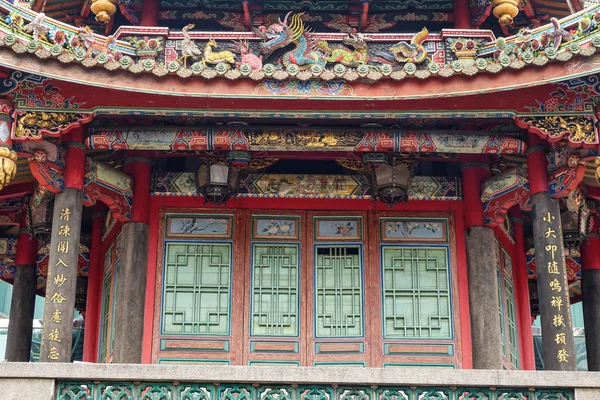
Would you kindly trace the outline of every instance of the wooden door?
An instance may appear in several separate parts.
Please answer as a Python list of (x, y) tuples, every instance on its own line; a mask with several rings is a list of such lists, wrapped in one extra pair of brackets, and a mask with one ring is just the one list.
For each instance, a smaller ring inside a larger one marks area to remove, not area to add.
[(157, 289), (154, 326), (156, 335), (153, 344), (153, 361), (160, 363), (173, 363), (190, 362), (239, 365), (242, 360), (242, 346), (245, 284), (243, 262), (245, 258), (244, 233), (241, 228), (241, 212), (196, 209), (191, 212), (184, 210), (170, 209), (161, 211), (159, 231), (164, 235), (158, 256)]
[(244, 365), (305, 365), (306, 319), (306, 293), (304, 289), (306, 277), (305, 231), (306, 227), (304, 212), (269, 211), (258, 213), (246, 211), (245, 245), (249, 252), (245, 268), (246, 293), (244, 299)]
[(371, 366), (369, 343), (367, 339), (370, 335), (370, 314), (367, 310), (372, 306), (373, 296), (366, 295), (365, 276), (365, 266), (369, 265), (368, 235), (365, 227), (367, 220), (367, 213), (350, 213), (312, 212), (307, 214), (307, 222), (309, 234), (307, 242), (308, 258), (305, 270), (307, 275), (306, 283), (307, 339), (307, 365), (312, 366), (326, 365), (333, 366)]

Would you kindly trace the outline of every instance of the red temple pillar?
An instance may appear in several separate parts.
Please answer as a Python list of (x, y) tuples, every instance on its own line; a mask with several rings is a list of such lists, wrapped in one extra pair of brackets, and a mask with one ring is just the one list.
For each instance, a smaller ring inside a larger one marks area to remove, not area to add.
[(535, 355), (533, 343), (529, 289), (529, 280), (527, 272), (526, 255), (522, 216), (520, 207), (516, 206), (509, 209), (510, 218), (513, 224), (515, 244), (514, 261), (514, 274), (516, 286), (517, 305), (517, 309), (519, 325), (519, 336), (521, 359), (521, 369), (526, 370), (535, 370)]
[(576, 369), (576, 358), (572, 325), (566, 266), (563, 241), (560, 209), (558, 199), (552, 198), (549, 193), (548, 176), (545, 151), (545, 141), (534, 134), (529, 134), (527, 158), (528, 174), (533, 212), (533, 235), (535, 250), (538, 296), (540, 310), (542, 333), (543, 362), (545, 370), (556, 370), (571, 371)]
[(23, 210), (21, 215), (20, 228), (17, 244), (17, 251), (15, 263), (15, 276), (14, 280), (6, 348), (6, 361), (28, 362), (30, 358), (32, 335), (32, 330), (35, 307), (37, 280), (37, 270), (36, 266), (37, 252), (37, 241), (33, 236), (29, 222), (29, 211), (27, 205)]
[[(113, 363), (141, 363), (142, 359), (145, 304), (145, 294), (148, 260), (150, 193), (150, 185), (151, 161), (145, 157), (133, 157), (133, 153), (126, 160), (125, 172), (131, 175), (133, 179), (132, 220), (123, 225), (119, 252), (121, 257), (121, 262), (117, 285), (117, 301), (119, 305), (116, 310), (115, 340), (113, 354)], [(153, 286), (156, 282), (150, 282)]]
[(493, 229), (484, 225), (484, 213), (481, 198), (481, 184), (489, 175), (489, 168), (486, 157), (465, 157), (461, 170), (463, 190), (463, 202), (465, 218), (465, 237), (467, 258), (469, 305), (470, 311), (473, 369), (502, 369), (502, 354), (500, 321), (498, 315), (498, 308), (499, 304), (497, 287), (498, 283), (497, 273), (498, 257), (498, 250)]
[(99, 335), (99, 328), (100, 320), (103, 277), (103, 261), (102, 234), (104, 219), (106, 215), (106, 206), (102, 203), (97, 203), (94, 209), (92, 224), (92, 228), (90, 257), (88, 277), (88, 289), (86, 305), (86, 316), (84, 337), (83, 362), (97, 362), (97, 346)]
[(472, 28), (470, 20), (470, 13), (469, 0), (453, 0), (454, 18), (454, 29), (470, 29)]
[(600, 344), (599, 340), (600, 336), (600, 217), (596, 216), (592, 219), (592, 228), (587, 240), (581, 245), (582, 255), (582, 295), (587, 354), (588, 366), (588, 371), (600, 371)]
[(144, 0), (143, 4), (141, 17), (140, 22), (140, 26), (151, 26), (153, 27), (158, 26), (159, 0)]

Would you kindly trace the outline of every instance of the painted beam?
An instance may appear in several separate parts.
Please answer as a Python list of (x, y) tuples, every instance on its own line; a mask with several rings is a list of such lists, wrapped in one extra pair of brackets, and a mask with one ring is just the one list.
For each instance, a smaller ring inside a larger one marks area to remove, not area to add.
[(527, 148), (526, 144), (520, 139), (505, 135), (483, 135), (479, 132), (469, 131), (441, 130), (373, 130), (281, 129), (277, 128), (243, 129), (228, 128), (220, 129), (166, 127), (162, 128), (123, 127), (110, 129), (90, 129), (91, 133), (85, 142), (86, 148), (98, 150), (144, 150), (167, 151), (209, 151), (213, 150), (228, 151), (232, 150), (255, 151), (304, 151), (308, 150), (331, 151), (434, 153), (509, 154), (524, 154)]

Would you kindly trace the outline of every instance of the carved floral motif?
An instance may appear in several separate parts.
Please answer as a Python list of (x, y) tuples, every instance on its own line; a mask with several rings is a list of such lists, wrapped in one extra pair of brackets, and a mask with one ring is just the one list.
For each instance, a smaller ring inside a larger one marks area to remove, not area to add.
[(582, 146), (587, 147), (597, 146), (599, 143), (598, 132), (595, 126), (595, 119), (593, 116), (575, 115), (564, 115), (566, 116), (520, 117), (516, 119), (516, 124), (524, 128), (528, 128), (532, 132), (537, 134), (543, 138), (547, 138), (551, 142), (555, 142), (560, 140), (566, 135), (570, 145), (576, 147)]
[(62, 113), (60, 112), (41, 112), (27, 111), (16, 116), (14, 127), (13, 138), (19, 140), (33, 139), (36, 140), (43, 138), (43, 134), (50, 136), (56, 136), (72, 128), (81, 122), (86, 122), (93, 118), (93, 114)]

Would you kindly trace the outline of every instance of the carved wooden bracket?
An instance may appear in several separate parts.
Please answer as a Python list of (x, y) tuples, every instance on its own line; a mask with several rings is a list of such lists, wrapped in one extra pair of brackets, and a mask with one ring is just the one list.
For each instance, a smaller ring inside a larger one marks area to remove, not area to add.
[(506, 214), (511, 207), (516, 204), (522, 209), (527, 210), (531, 209), (529, 202), (530, 195), (529, 188), (529, 183), (526, 164), (521, 165), (508, 170), (498, 175), (492, 177), (483, 183), (482, 190), (481, 200), (484, 204), (484, 208), (485, 224), (495, 226), (502, 224)]
[[(527, 164), (523, 164), (492, 177), (483, 183), (481, 200), (484, 204), (485, 224), (495, 226), (502, 224), (507, 211), (515, 204), (519, 205), (522, 210), (530, 210), (529, 201), (530, 195), (527, 171)], [(552, 170), (548, 173), (549, 187), (549, 192), (552, 197), (557, 198), (565, 197), (578, 187), (584, 178), (586, 167), (586, 162), (594, 159), (598, 151), (594, 149), (575, 149), (565, 147), (556, 149), (548, 155), (548, 167)]]
[(14, 117), (14, 121), (12, 129), (12, 139), (16, 141), (35, 140), (43, 140), (44, 137), (57, 137), (81, 125), (90, 121), (94, 117), (94, 113), (77, 113), (34, 111), (16, 111)]
[[(132, 199), (132, 181), (131, 177), (106, 165), (87, 158), (84, 180), (83, 195), (83, 205), (92, 206), (99, 200), (107, 205), (113, 213), (116, 220), (123, 222), (129, 221), (131, 217)], [(59, 145), (45, 141), (25, 142), (18, 147), (18, 153), (29, 158), (29, 165), (33, 176), (41, 188), (53, 193), (61, 193), (64, 189), (64, 152)]]
[(86, 206), (92, 206), (99, 200), (106, 204), (113, 213), (114, 218), (121, 222), (128, 222), (131, 218), (132, 202), (132, 178), (128, 175), (116, 170), (108, 165), (98, 163), (88, 157), (86, 160), (86, 171), (84, 180), (83, 195), (84, 193), (83, 204)]
[(542, 138), (546, 139), (550, 142), (557, 142), (567, 136), (568, 144), (572, 147), (596, 148), (600, 145), (598, 130), (596, 127), (596, 117), (592, 115), (568, 115), (562, 116), (554, 115), (552, 116), (533, 116), (515, 117), (515, 121), (518, 126), (538, 135)]

